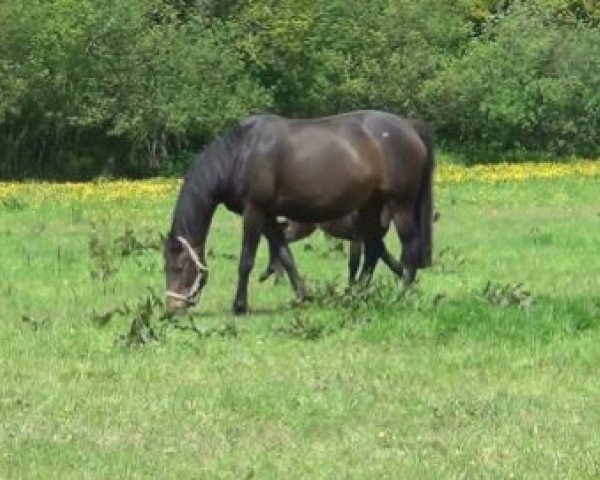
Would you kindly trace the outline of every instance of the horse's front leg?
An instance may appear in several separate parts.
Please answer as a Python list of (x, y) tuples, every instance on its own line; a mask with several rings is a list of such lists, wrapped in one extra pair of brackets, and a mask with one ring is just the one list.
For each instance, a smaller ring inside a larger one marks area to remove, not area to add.
[(233, 304), (233, 310), (235, 314), (242, 314), (248, 312), (248, 302), (247, 298), (249, 277), (252, 270), (257, 249), (264, 226), (265, 220), (264, 214), (254, 206), (250, 205), (245, 208), (243, 216), (243, 241), (238, 270), (238, 283), (236, 295)]

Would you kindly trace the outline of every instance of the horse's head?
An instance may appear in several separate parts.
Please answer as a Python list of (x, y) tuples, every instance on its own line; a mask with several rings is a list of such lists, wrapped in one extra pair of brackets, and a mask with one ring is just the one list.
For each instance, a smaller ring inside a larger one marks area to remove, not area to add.
[(176, 236), (169, 234), (165, 240), (164, 252), (165, 256), (166, 289), (167, 303), (167, 307), (169, 311), (174, 311), (183, 310), (188, 307), (195, 304), (198, 295), (206, 283), (208, 278), (208, 269), (202, 262), (197, 253), (188, 241), (183, 236)]

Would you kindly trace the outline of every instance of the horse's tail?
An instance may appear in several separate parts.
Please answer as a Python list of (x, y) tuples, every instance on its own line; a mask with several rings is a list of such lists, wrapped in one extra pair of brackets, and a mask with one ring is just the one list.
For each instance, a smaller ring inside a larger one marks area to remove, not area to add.
[(425, 145), (427, 152), (426, 163), (421, 182), (420, 190), (417, 202), (415, 215), (420, 241), (420, 258), (418, 268), (424, 268), (432, 264), (432, 225), (434, 217), (433, 206), (433, 175), (435, 166), (434, 151), (434, 138), (433, 133), (428, 125), (421, 120), (411, 119), (410, 122), (422, 141)]

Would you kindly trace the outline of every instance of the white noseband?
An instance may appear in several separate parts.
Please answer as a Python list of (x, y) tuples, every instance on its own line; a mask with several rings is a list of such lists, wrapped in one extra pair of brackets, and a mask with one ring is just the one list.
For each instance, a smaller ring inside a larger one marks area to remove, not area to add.
[(194, 304), (194, 298), (198, 291), (200, 283), (205, 273), (209, 270), (201, 261), (197, 253), (183, 236), (176, 236), (177, 240), (182, 244), (197, 268), (198, 272), (191, 288), (187, 295), (184, 295), (167, 289), (166, 295), (169, 297), (184, 301), (188, 304)]

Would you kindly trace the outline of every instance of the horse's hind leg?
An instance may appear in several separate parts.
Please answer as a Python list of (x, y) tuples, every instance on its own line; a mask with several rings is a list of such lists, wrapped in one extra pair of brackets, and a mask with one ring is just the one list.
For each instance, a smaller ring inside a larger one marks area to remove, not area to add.
[(403, 279), (406, 284), (411, 284), (414, 280), (416, 275), (416, 271), (420, 261), (420, 242), (418, 229), (416, 223), (412, 209), (403, 208), (394, 211), (393, 218), (398, 234), (402, 244), (402, 252), (401, 261), (403, 268)]
[(382, 207), (380, 199), (374, 198), (359, 212), (358, 225), (359, 230), (364, 242), (364, 261), (359, 278), (359, 282), (363, 285), (368, 285), (372, 277), (376, 265), (384, 250), (383, 237), (385, 233), (385, 228), (382, 224), (381, 219)]
[(262, 282), (266, 281), (271, 275), (275, 274), (275, 283), (278, 283), (284, 273), (283, 267), (277, 255), (277, 250), (272, 242), (268, 241), (269, 253), (269, 261), (267, 266), (264, 272), (262, 272), (259, 278), (259, 281)]
[(383, 240), (382, 237), (375, 237), (375, 236), (364, 240), (364, 260), (361, 272), (359, 278), (359, 283), (364, 286), (367, 286), (370, 282), (376, 266), (377, 262), (381, 256), (384, 248)]
[[(301, 240), (312, 234), (317, 228), (317, 223), (307, 223), (288, 220), (283, 224), (279, 224), (280, 227), (284, 227), (284, 237), (287, 242), (293, 242)], [(266, 269), (261, 275), (259, 279), (260, 282), (267, 280), (272, 274), (276, 274), (276, 282), (283, 276), (284, 268), (278, 255), (277, 248), (270, 240), (269, 243), (269, 263)]]
[(401, 263), (395, 258), (393, 256), (387, 249), (384, 244), (381, 259), (388, 267), (391, 271), (400, 277), (404, 276), (403, 275), (403, 268)]
[(265, 233), (270, 243), (275, 258), (277, 258), (287, 273), (298, 300), (302, 301), (307, 297), (304, 283), (298, 272), (291, 252), (287, 244), (285, 236), (281, 226), (273, 219), (268, 219), (265, 228)]
[(362, 241), (352, 240), (350, 246), (349, 259), (348, 263), (349, 277), (349, 284), (351, 285), (356, 282), (356, 275), (359, 269), (360, 263), (363, 247)]

